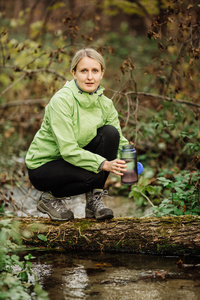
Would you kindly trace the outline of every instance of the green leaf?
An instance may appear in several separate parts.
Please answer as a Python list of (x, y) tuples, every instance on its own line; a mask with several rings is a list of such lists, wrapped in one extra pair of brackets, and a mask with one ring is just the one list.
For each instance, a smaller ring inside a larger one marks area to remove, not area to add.
[(48, 293), (42, 289), (42, 287), (37, 283), (36, 282), (34, 289), (34, 291), (37, 296), (37, 300), (49, 300)]
[(21, 276), (21, 280), (24, 281), (26, 281), (27, 283), (28, 279), (28, 273), (26, 271), (22, 271), (20, 275)]
[(32, 254), (29, 254), (23, 257), (27, 260), (30, 260), (36, 257), (32, 256)]
[(0, 207), (0, 213), (3, 213), (1, 214), (5, 213), (3, 202)]
[(29, 261), (26, 263), (29, 268), (32, 268), (32, 263)]
[(38, 237), (39, 239), (45, 242), (47, 241), (47, 237), (45, 235), (41, 234), (39, 234)]
[(136, 198), (141, 196), (141, 193), (139, 191), (135, 190), (134, 190), (130, 192), (129, 197), (133, 196), (135, 198), (136, 196)]
[(158, 177), (158, 181), (165, 187), (169, 185), (171, 185), (169, 184), (173, 182), (172, 181), (168, 179), (167, 179), (164, 177)]
[(151, 194), (154, 194), (155, 192), (155, 188), (154, 187), (149, 185), (149, 186), (146, 187), (147, 192)]
[(4, 226), (2, 227), (8, 227), (6, 226), (10, 225), (11, 222), (10, 219), (3, 219), (0, 221), (0, 225)]
[(11, 259), (14, 264), (18, 264), (19, 266), (20, 263), (19, 258), (20, 257), (16, 255), (12, 255), (11, 258)]

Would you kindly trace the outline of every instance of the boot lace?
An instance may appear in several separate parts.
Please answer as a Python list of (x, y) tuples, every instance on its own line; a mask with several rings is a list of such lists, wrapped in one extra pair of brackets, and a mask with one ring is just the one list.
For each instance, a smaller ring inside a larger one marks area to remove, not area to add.
[(102, 190), (104, 191), (94, 194), (92, 199), (90, 203), (93, 209), (95, 210), (99, 210), (105, 208), (106, 208), (106, 207), (103, 202), (102, 199), (102, 197), (108, 195), (108, 191), (106, 190)]
[(58, 199), (54, 199), (56, 200), (53, 200), (51, 204), (53, 208), (57, 209), (55, 210), (62, 212), (66, 212), (70, 210), (68, 209), (66, 204), (64, 200)]

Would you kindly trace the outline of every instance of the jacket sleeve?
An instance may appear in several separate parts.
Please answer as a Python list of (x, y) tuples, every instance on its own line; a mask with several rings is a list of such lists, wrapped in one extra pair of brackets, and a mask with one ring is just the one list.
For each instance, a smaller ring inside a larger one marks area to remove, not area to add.
[(106, 121), (106, 125), (111, 125), (115, 127), (118, 131), (120, 135), (120, 141), (118, 151), (117, 158), (120, 158), (120, 150), (121, 150), (123, 145), (125, 145), (129, 144), (129, 141), (123, 136), (118, 116), (118, 113), (114, 106), (113, 102), (110, 99), (110, 106), (108, 110), (107, 120)]
[(67, 98), (70, 98), (68, 102), (66, 101), (66, 93), (60, 92), (58, 96), (58, 94), (51, 99), (49, 110), (51, 130), (57, 145), (60, 153), (63, 159), (72, 164), (78, 167), (80, 167), (92, 172), (96, 173), (100, 172), (99, 167), (101, 163), (106, 159), (98, 154), (95, 154), (80, 147), (79, 146), (76, 140), (73, 129), (76, 124), (73, 124), (72, 118), (73, 112), (73, 103), (71, 95), (67, 95)]

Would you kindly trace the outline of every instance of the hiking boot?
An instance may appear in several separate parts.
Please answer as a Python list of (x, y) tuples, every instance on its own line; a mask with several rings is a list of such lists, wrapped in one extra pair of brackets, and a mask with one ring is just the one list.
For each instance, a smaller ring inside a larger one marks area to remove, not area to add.
[(105, 206), (102, 200), (102, 196), (106, 195), (107, 193), (107, 192), (101, 189), (94, 189), (93, 192), (90, 192), (86, 193), (86, 205), (85, 212), (86, 218), (96, 218), (97, 220), (110, 219), (114, 217), (113, 211)]
[(70, 220), (74, 218), (74, 215), (72, 211), (68, 209), (64, 199), (67, 199), (65, 198), (55, 198), (52, 194), (45, 192), (41, 194), (41, 196), (38, 203), (37, 208), (40, 212), (48, 214), (52, 220), (62, 221), (66, 221)]

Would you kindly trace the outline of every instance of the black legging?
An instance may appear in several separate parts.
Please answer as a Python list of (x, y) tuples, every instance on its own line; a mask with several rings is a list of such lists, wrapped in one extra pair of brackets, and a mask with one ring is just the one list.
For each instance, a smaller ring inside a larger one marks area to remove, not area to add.
[[(102, 189), (109, 174), (109, 172), (105, 171), (101, 171), (97, 174), (95, 173), (73, 165), (69, 163), (62, 159), (58, 159), (47, 163), (36, 169), (28, 169), (29, 178), (31, 182), (35, 188), (41, 191), (51, 191), (54, 196), (59, 197), (64, 197), (76, 195), (88, 192), (96, 188)], [(104, 157), (108, 160), (112, 160), (116, 158), (119, 145), (119, 138), (120, 138), (118, 130), (114, 127), (110, 125), (105, 125), (97, 130), (97, 136), (86, 146), (83, 148)]]

